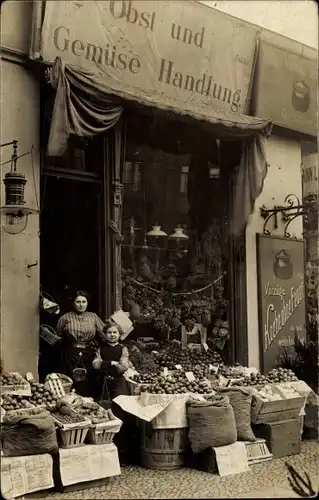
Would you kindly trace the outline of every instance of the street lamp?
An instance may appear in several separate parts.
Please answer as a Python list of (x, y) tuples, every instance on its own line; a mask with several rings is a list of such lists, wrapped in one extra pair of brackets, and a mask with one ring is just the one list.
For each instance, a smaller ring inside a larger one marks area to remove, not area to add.
[[(24, 194), (27, 181), (24, 174), (17, 172), (17, 161), (22, 155), (19, 158), (17, 154), (18, 141), (14, 140), (0, 145), (3, 147), (13, 145), (13, 153), (11, 157), (11, 168), (10, 172), (6, 173), (3, 181), (5, 185), (5, 205), (0, 208), (2, 219), (2, 227), (5, 232), (12, 235), (19, 234), (23, 232), (26, 229), (28, 221), (28, 215), (37, 213), (39, 211), (25, 206)], [(1, 165), (7, 164), (6, 162)]]

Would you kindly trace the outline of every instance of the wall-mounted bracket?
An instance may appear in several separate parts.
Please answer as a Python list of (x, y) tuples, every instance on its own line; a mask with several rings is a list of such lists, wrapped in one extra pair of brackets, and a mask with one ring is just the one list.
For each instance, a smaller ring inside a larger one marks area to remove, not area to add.
[(295, 194), (290, 194), (285, 197), (284, 206), (276, 205), (272, 208), (267, 208), (264, 204), (260, 209), (260, 215), (264, 220), (263, 229), (263, 233), (267, 235), (271, 235), (271, 233), (267, 227), (269, 221), (273, 218), (273, 226), (274, 230), (278, 229), (278, 215), (281, 214), (281, 220), (285, 223), (284, 230), (284, 237), (288, 238), (292, 236), (288, 231), (289, 224), (299, 216), (307, 216), (309, 213), (317, 210), (316, 197), (307, 200), (304, 204), (301, 204), (299, 199)]

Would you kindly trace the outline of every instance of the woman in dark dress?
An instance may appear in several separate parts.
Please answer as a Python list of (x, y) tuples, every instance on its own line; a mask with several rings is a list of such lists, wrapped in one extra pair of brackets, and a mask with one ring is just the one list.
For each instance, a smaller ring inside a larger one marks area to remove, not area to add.
[(56, 333), (61, 337), (61, 341), (57, 345), (57, 356), (59, 360), (59, 371), (73, 379), (75, 391), (82, 396), (89, 396), (94, 397), (96, 389), (95, 378), (95, 374), (92, 365), (96, 349), (96, 341), (97, 335), (103, 331), (104, 324), (101, 320), (95, 313), (87, 311), (89, 298), (88, 293), (82, 290), (75, 291), (73, 299), (73, 310), (63, 315), (59, 320), (56, 329)]

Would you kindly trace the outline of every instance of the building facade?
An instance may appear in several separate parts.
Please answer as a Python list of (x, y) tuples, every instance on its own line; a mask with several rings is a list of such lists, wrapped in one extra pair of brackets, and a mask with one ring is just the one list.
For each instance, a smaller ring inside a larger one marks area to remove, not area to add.
[[(28, 60), (32, 23), (33, 2), (16, 2), (8, 0), (1, 7), (2, 32), (1, 37), (2, 56), (1, 61), (2, 76), (1, 95), (1, 144), (15, 139), (19, 141), (19, 154), (32, 152), (20, 159), (19, 168), (27, 177), (26, 203), (40, 211), (40, 84), (37, 70)], [(5, 370), (37, 373), (39, 336), (40, 244), (40, 232), (39, 215), (31, 215), (26, 230), (21, 234), (13, 236), (1, 232), (1, 352)], [(302, 141), (313, 143), (310, 139), (296, 135), (288, 137), (280, 130), (275, 129), (267, 143), (269, 166), (262, 193), (257, 199), (254, 212), (251, 216), (246, 230), (245, 251), (247, 309), (246, 362), (251, 366), (260, 367), (260, 350), (258, 328), (258, 305), (256, 247), (256, 233), (262, 232), (263, 222), (258, 209), (263, 205), (270, 207), (283, 203), (287, 195), (292, 193), (302, 198), (301, 166), (302, 158)], [(303, 18), (306, 25), (314, 28), (301, 30), (299, 17), (302, 2), (290, 2), (288, 23), (288, 10), (281, 16), (290, 32), (283, 31), (279, 25), (277, 34), (268, 31), (275, 21), (279, 20), (278, 3), (285, 6), (286, 2), (267, 2), (267, 10), (261, 6), (264, 2), (253, 2), (249, 7), (241, 8), (237, 5), (249, 2), (206, 2), (212, 4), (213, 8), (207, 15), (214, 15), (214, 9), (219, 9), (233, 16), (241, 18), (262, 27), (262, 38), (285, 47), (313, 58), (317, 29), (312, 9), (305, 9)], [(302, 218), (297, 218), (291, 226), (290, 231), (293, 236), (302, 237)], [(1, 148), (1, 163), (10, 158), (11, 149)], [(295, 39), (294, 41), (279, 37), (278, 34)], [(282, 233), (283, 228), (280, 222), (277, 233)], [(2, 178), (6, 171), (2, 167)], [(2, 184), (2, 197), (4, 196), (4, 188)]]

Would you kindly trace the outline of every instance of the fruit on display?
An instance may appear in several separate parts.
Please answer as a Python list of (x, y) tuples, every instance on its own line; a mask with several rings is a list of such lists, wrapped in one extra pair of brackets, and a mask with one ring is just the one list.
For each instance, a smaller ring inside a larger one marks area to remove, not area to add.
[(176, 365), (181, 365), (183, 370), (188, 371), (195, 371), (199, 374), (205, 375), (204, 374), (206, 368), (206, 374), (210, 364), (215, 365), (221, 363), (222, 359), (219, 353), (211, 350), (205, 351), (203, 347), (200, 351), (188, 349), (182, 349), (180, 345), (175, 343), (172, 343), (165, 349), (158, 354), (158, 362), (161, 367), (166, 367), (170, 370), (176, 370)]
[(60, 411), (56, 411), (52, 413), (52, 417), (59, 423), (63, 425), (73, 424), (80, 423), (86, 421), (85, 417), (84, 416), (77, 414), (74, 410), (72, 414), (61, 414)]
[(6, 412), (15, 410), (19, 410), (29, 408), (34, 408), (34, 407), (30, 402), (28, 397), (16, 395), (4, 394), (2, 396), (2, 407)]
[(116, 418), (113, 413), (110, 409), (106, 410), (98, 404), (93, 401), (89, 401), (83, 402), (82, 406), (76, 409), (76, 412), (80, 415), (91, 421), (91, 423), (96, 424), (107, 422), (109, 421), (116, 420)]
[(140, 316), (153, 316), (158, 313), (162, 309), (163, 305), (163, 301), (160, 293), (156, 293), (149, 289), (135, 284), (130, 278), (125, 276), (125, 272), (124, 270), (123, 289), (123, 302), (126, 310), (130, 311), (130, 312), (134, 318), (138, 318)]
[(157, 378), (159, 376), (153, 373), (139, 373), (134, 375), (133, 376), (133, 380), (138, 383), (141, 384), (152, 384)]
[[(264, 386), (267, 384), (276, 384), (286, 382), (294, 382), (299, 381), (292, 370), (281, 368), (271, 370), (267, 375), (265, 375), (258, 373), (253, 373), (248, 376), (245, 376), (237, 381), (235, 385), (242, 386)], [(231, 367), (219, 367), (219, 372), (225, 376), (231, 378)]]
[(241, 386), (250, 387), (262, 385), (269, 383), (269, 380), (267, 376), (258, 373), (258, 374), (253, 373), (248, 376), (245, 376), (243, 379), (236, 382), (236, 385)]
[[(28, 411), (26, 413), (26, 408), (14, 410), (14, 416), (25, 416), (27, 413), (28, 415), (29, 416), (33, 416), (41, 414), (46, 410), (41, 407), (35, 407), (37, 408), (32, 407), (34, 408), (27, 408)], [(9, 420), (12, 413), (11, 412), (7, 413), (6, 412), (6, 416), (4, 418), (4, 423), (6, 423), (6, 418), (7, 416)]]
[(38, 383), (34, 381), (30, 382), (32, 396), (29, 399), (30, 403), (36, 406), (45, 405), (48, 410), (52, 411), (55, 407), (58, 399), (44, 384)]
[(148, 385), (141, 385), (141, 392), (145, 392), (153, 394), (180, 394), (187, 393), (206, 394), (210, 394), (212, 391), (209, 381), (204, 378), (196, 378), (191, 383), (187, 378), (184, 372), (180, 372), (178, 373), (170, 374), (167, 376), (162, 375), (160, 376), (154, 377), (152, 382)]
[(259, 398), (266, 402), (275, 401), (276, 401), (284, 399), (277, 390), (273, 387), (269, 385), (266, 385), (256, 393)]
[(287, 382), (298, 381), (298, 378), (297, 378), (292, 370), (283, 368), (278, 368), (270, 371), (267, 375), (268, 381), (274, 383)]
[(39, 406), (44, 407), (51, 412), (55, 408), (57, 400), (57, 397), (52, 394), (51, 391), (47, 390), (43, 384), (37, 383), (34, 381), (30, 381), (31, 392), (31, 396), (3, 394), (3, 400), (2, 407), (7, 411), (30, 408), (34, 408)]
[(159, 373), (160, 369), (159, 363), (156, 354), (147, 352), (143, 350), (135, 350), (130, 352), (130, 359), (136, 370), (141, 373)]
[(0, 375), (0, 385), (9, 385), (9, 386), (25, 384), (26, 382), (22, 376), (20, 374), (16, 373), (11, 373), (5, 372)]
[(167, 343), (161, 343), (159, 351), (147, 352), (145, 348), (141, 348), (137, 349), (136, 346), (130, 346), (130, 359), (137, 371), (144, 374), (159, 374), (165, 366), (169, 370), (176, 370), (176, 365), (180, 365), (184, 371), (193, 371), (198, 375), (209, 375), (209, 365), (217, 365), (223, 361), (220, 354), (215, 351), (209, 350), (206, 352), (202, 346), (199, 346), (199, 351), (188, 349), (182, 349), (180, 344), (176, 342), (171, 342)]
[(227, 378), (242, 378), (243, 376), (243, 372), (242, 367), (238, 365), (234, 366), (227, 366), (222, 363), (219, 365), (218, 372), (219, 374)]

